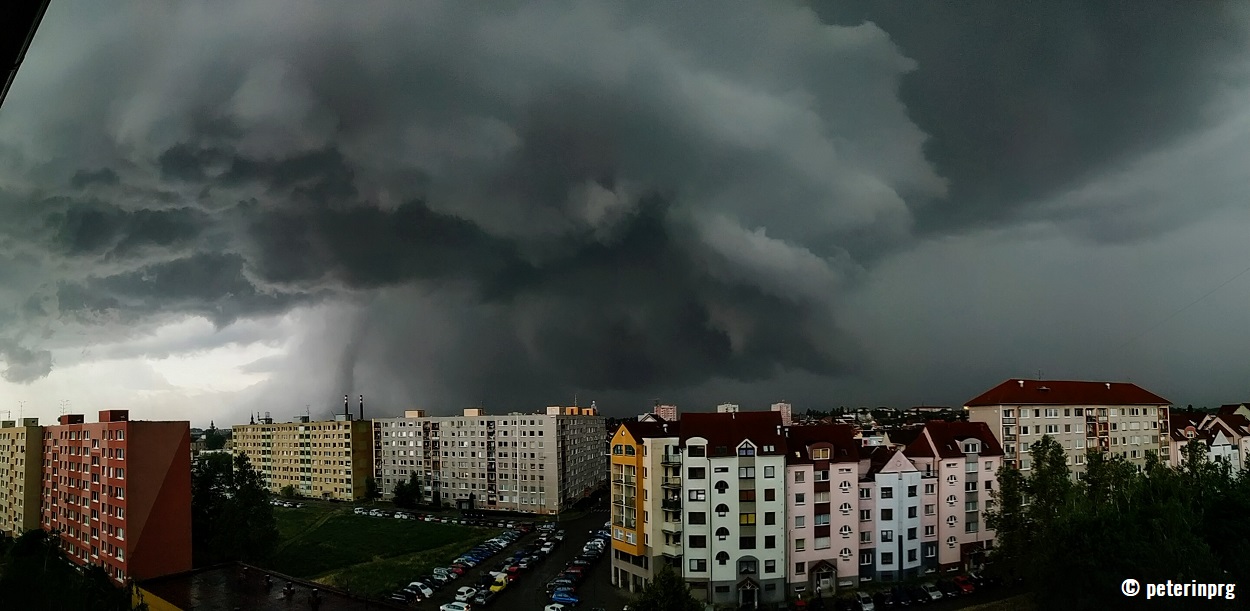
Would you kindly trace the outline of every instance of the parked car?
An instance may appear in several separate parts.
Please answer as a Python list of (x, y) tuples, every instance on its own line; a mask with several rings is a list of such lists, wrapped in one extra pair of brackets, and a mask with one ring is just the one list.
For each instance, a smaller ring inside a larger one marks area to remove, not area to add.
[(958, 597), (962, 594), (962, 590), (951, 581), (949, 580), (940, 580), (935, 584), (945, 597), (952, 598)]
[(929, 597), (933, 602), (943, 598), (943, 593), (938, 589), (934, 583), (923, 583), (920, 587)]
[(471, 607), (468, 603), (461, 601), (443, 604), (443, 605), (439, 607), (439, 611), (471, 611)]
[(509, 578), (506, 576), (502, 576), (496, 578), (494, 582), (490, 585), (489, 590), (492, 592), (497, 592), (501, 591), (506, 588), (509, 582)]
[(552, 602), (560, 603), (572, 606), (579, 604), (580, 600), (575, 591), (567, 588), (560, 588), (551, 593), (551, 598)]
[(958, 587), (961, 593), (966, 595), (974, 593), (976, 588), (972, 580), (968, 577), (962, 575), (954, 577), (952, 581), (956, 587)]
[(414, 591), (426, 598), (432, 597), (434, 593), (433, 589), (423, 582), (415, 581), (408, 584), (407, 589)]
[(477, 594), (478, 590), (475, 588), (467, 586), (462, 586), (455, 592), (455, 601), (460, 602), (465, 602), (470, 600)]
[(873, 599), (867, 594), (863, 592), (855, 592), (854, 601), (860, 611), (875, 611), (875, 605)]
[(932, 600), (927, 591), (919, 586), (913, 586), (906, 590), (913, 604), (927, 604)]

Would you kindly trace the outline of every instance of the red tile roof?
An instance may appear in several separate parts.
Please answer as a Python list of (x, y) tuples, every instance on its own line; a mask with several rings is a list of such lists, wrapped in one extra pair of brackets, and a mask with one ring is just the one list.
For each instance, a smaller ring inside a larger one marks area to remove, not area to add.
[(980, 456), (1003, 456), (1003, 450), (987, 424), (982, 422), (950, 422), (931, 420), (924, 425), (924, 432), (905, 448), (904, 454), (912, 458), (926, 457), (959, 458), (965, 456), (962, 447), (962, 442), (969, 439), (977, 439), (981, 444)]
[(786, 444), (788, 448), (787, 464), (810, 464), (809, 447), (814, 444), (827, 443), (832, 444), (830, 461), (835, 462), (857, 462), (859, 457), (857, 447), (859, 442), (854, 438), (855, 430), (848, 424), (823, 424), (821, 425), (793, 426), (785, 428)]
[(627, 420), (621, 423), (631, 434), (636, 439), (663, 437), (679, 437), (679, 422), (668, 423), (660, 422), (646, 422), (634, 420)]
[(1132, 383), (1118, 382), (1068, 381), (1046, 380), (1009, 379), (966, 403), (967, 407), (1005, 405), (1170, 405), (1171, 402)]
[[(782, 420), (779, 412), (750, 411), (730, 413), (685, 413), (681, 420), (681, 446), (685, 446), (690, 437), (701, 437), (708, 440), (708, 457), (736, 455), (736, 448), (745, 440), (749, 440), (757, 447), (757, 454), (768, 455), (784, 455), (786, 451), (785, 440), (781, 433)], [(773, 446), (773, 451), (764, 451), (763, 446)]]

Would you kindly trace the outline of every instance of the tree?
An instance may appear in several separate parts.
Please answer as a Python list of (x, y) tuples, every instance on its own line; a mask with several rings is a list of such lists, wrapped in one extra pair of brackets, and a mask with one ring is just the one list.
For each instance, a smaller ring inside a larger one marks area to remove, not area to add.
[(299, 497), (299, 494), (297, 490), (294, 485), (288, 484), (280, 489), (279, 493), (283, 498), (290, 499), (295, 499)]
[(368, 501), (374, 501), (381, 498), (381, 492), (374, 477), (368, 476), (365, 482), (366, 488), (365, 499)]
[(996, 573), (1010, 578), (1025, 574), (1030, 548), (1031, 530), (1024, 506), (1024, 497), (1026, 482), (1020, 471), (1013, 466), (1004, 464), (997, 472), (997, 489), (990, 492), (995, 506), (985, 511), (986, 523), (987, 527), (995, 532), (995, 544), (990, 555), (991, 566)]
[(704, 610), (704, 604), (696, 599), (691, 593), (689, 587), (683, 579), (667, 563), (661, 563), (654, 577), (630, 608), (639, 611), (700, 611)]
[(219, 432), (214, 423), (210, 421), (210, 428), (204, 433), (204, 438), (207, 450), (219, 450), (224, 448), (226, 443), (226, 439), (224, 435)]
[(0, 609), (80, 609), (88, 611), (121, 611), (146, 610), (146, 605), (132, 606), (129, 590), (118, 587), (103, 569), (92, 567), (79, 570), (66, 558), (59, 544), (59, 537), (40, 529), (25, 532), (8, 546), (0, 561)]
[(415, 472), (412, 472), (408, 481), (401, 481), (396, 484), (392, 492), (392, 500), (397, 507), (408, 509), (412, 509), (416, 508), (419, 498), (420, 486)]
[(241, 453), (233, 458), (226, 454), (203, 454), (197, 457), (192, 468), (192, 533), (194, 564), (201, 566), (232, 560), (251, 562), (262, 560), (270, 554), (278, 541), (277, 525), (267, 489), (260, 474), (253, 468), (246, 454)]

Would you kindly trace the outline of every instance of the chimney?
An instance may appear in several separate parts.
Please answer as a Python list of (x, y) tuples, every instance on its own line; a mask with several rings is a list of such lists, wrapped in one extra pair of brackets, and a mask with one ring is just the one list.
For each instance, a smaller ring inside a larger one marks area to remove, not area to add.
[(362, 393), (359, 397), (359, 419), (364, 420), (363, 412), (364, 406), (363, 396)]
[(345, 394), (344, 397), (344, 416), (350, 416), (349, 399), (349, 395)]
[(1111, 386), (1111, 384), (1109, 383), (1105, 383), (1106, 387), (1106, 389), (1110, 390)]
[(1023, 381), (1022, 379), (1018, 381), (1019, 385), (1020, 388), (1024, 388), (1024, 379)]

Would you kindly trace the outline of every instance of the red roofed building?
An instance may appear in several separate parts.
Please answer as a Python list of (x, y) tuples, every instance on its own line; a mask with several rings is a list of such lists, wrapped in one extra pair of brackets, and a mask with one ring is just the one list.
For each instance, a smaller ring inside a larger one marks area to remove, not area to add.
[(1085, 454), (1092, 449), (1123, 456), (1130, 462), (1142, 467), (1148, 454), (1156, 454), (1166, 461), (1171, 455), (1168, 414), (1171, 402), (1132, 383), (1077, 381), (1009, 379), (964, 404), (970, 422), (984, 422), (1001, 443), (1005, 461), (1025, 471), (1030, 469), (1029, 446), (1047, 434), (1056, 439), (1067, 451), (1075, 478), (1083, 477)]
[(1250, 464), (1250, 419), (1238, 412), (1239, 406), (1223, 406), (1217, 414), (1173, 411), (1170, 415), (1168, 433), (1172, 448), (1170, 460), (1173, 465), (1182, 465), (1184, 448), (1190, 443), (1203, 443), (1210, 459), (1226, 462), (1236, 474)]

